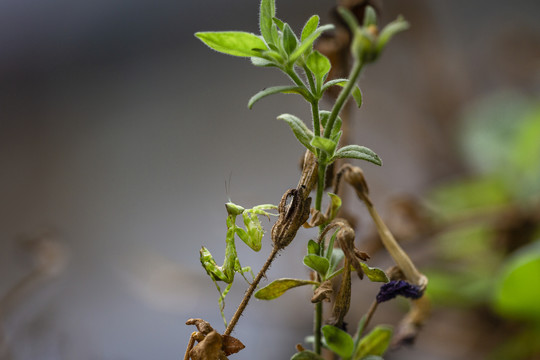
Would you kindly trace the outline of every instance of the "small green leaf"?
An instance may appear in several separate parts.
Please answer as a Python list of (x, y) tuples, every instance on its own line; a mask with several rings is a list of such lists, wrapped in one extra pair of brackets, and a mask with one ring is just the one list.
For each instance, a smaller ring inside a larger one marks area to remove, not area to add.
[(329, 278), (333, 276), (336, 271), (337, 268), (343, 259), (344, 257), (344, 251), (339, 248), (334, 248), (331, 256), (329, 273), (331, 274), (326, 278)]
[(289, 61), (290, 63), (294, 63), (304, 52), (311, 49), (313, 42), (320, 36), (322, 32), (333, 29), (335, 26), (328, 24), (330, 25), (325, 25), (320, 27), (305, 39), (301, 43), (291, 55), (290, 54)]
[(281, 114), (277, 119), (281, 120), (286, 121), (292, 130), (296, 138), (309, 150), (313, 153), (316, 154), (315, 148), (311, 145), (311, 141), (314, 136), (311, 130), (307, 128), (303, 121), (293, 115), (289, 114)]
[(293, 355), (290, 360), (324, 360), (324, 358), (312, 351), (308, 350), (304, 350)]
[(332, 267), (332, 258), (334, 247), (334, 243), (339, 229), (335, 231), (334, 232), (329, 242), (325, 256), (329, 261), (330, 263), (330, 271), (333, 271)]
[(341, 16), (346, 23), (351, 31), (353, 35), (360, 26), (354, 14), (346, 8), (344, 7), (338, 7), (338, 11)]
[(275, 0), (262, 0), (260, 6), (260, 30), (261, 34), (265, 40), (268, 44), (272, 44), (274, 40), (272, 36), (272, 30), (273, 20), (272, 20), (275, 15)]
[(360, 262), (360, 264), (364, 273), (366, 274), (370, 281), (375, 282), (383, 282), (385, 283), (389, 281), (389, 280), (386, 273), (382, 270), (378, 268), (373, 268), (362, 262)]
[(377, 52), (380, 53), (384, 48), (390, 39), (395, 35), (409, 28), (409, 23), (403, 19), (400, 15), (397, 19), (390, 23), (386, 26), (384, 28), (381, 32), (378, 37), (377, 44), (376, 43)]
[(250, 59), (252, 64), (256, 66), (263, 67), (269, 67), (276, 66), (278, 65), (273, 62), (259, 57), (251, 57)]
[(323, 277), (325, 276), (329, 268), (329, 263), (328, 259), (325, 258), (318, 255), (313, 254), (309, 254), (304, 257), (303, 262), (305, 265), (316, 271)]
[(392, 336), (393, 332), (392, 327), (384, 325), (378, 325), (368, 334), (361, 339), (354, 353), (353, 360), (360, 360), (369, 355), (382, 356), (387, 349), (390, 343)]
[(283, 31), (285, 26), (285, 23), (279, 19), (275, 17), (273, 17), (273, 21), (279, 29), (279, 30)]
[(298, 41), (295, 34), (294, 34), (292, 30), (288, 24), (285, 24), (283, 31), (283, 47), (286, 53), (291, 55), (298, 45)]
[(363, 99), (361, 91), (359, 87), (357, 86), (353, 89), (352, 94), (352, 96), (356, 103), (358, 108), (361, 108), (363, 101)]
[(248, 108), (251, 109), (256, 102), (265, 97), (273, 94), (282, 93), (295, 93), (301, 95), (309, 101), (310, 97), (309, 93), (304, 89), (300, 87), (296, 86), (273, 86), (275, 87), (270, 87), (263, 90), (259, 92), (252, 97), (251, 98), (248, 103)]
[(347, 158), (358, 159), (368, 161), (377, 165), (381, 166), (382, 162), (378, 155), (371, 150), (369, 148), (357, 145), (347, 145), (337, 150), (332, 160), (340, 158)]
[(329, 197), (331, 198), (330, 209), (330, 213), (328, 219), (330, 221), (331, 221), (336, 217), (338, 212), (341, 207), (342, 203), (342, 201), (338, 195), (332, 193), (328, 193)]
[(208, 46), (216, 51), (230, 55), (242, 57), (261, 57), (261, 54), (260, 50), (266, 50), (267, 47), (263, 40), (254, 34), (245, 32), (237, 32), (232, 31), (228, 32), (199, 32), (194, 35)]
[(331, 64), (329, 59), (325, 56), (319, 52), (315, 50), (309, 54), (306, 60), (306, 64), (308, 68), (312, 71), (315, 76), (317, 80), (318, 84), (321, 84), (325, 75), (329, 72), (331, 68)]
[(317, 148), (325, 152), (331, 157), (333, 156), (337, 143), (330, 139), (325, 138), (318, 136), (314, 136), (312, 140), (311, 141), (311, 145), (316, 148)]
[(341, 79), (336, 79), (328, 81), (324, 84), (321, 90), (324, 92), (325, 91), (330, 87), (333, 86), (339, 86), (344, 87), (348, 81), (348, 79), (347, 79), (339, 78)]
[(325, 339), (328, 347), (339, 356), (344, 359), (350, 358), (353, 352), (354, 348), (354, 344), (352, 339), (350, 335), (344, 331), (334, 326), (330, 325), (326, 325), (322, 327), (322, 332)]
[(312, 240), (309, 240), (308, 243), (308, 254), (312, 254), (319, 255), (320, 250), (320, 246), (319, 245), (316, 241)]
[(376, 25), (377, 21), (377, 16), (375, 11), (373, 7), (371, 6), (366, 6), (365, 11), (363, 23), (363, 26), (366, 27), (372, 25)]
[(285, 293), (289, 289), (301, 286), (308, 285), (319, 285), (319, 283), (314, 281), (297, 279), (284, 278), (275, 280), (266, 286), (257, 291), (254, 295), (257, 299), (264, 300), (272, 300), (279, 297)]
[(310, 35), (316, 30), (320, 20), (318, 15), (312, 15), (308, 20), (304, 26), (302, 30), (301, 36), (301, 40), (302, 42)]
[[(347, 85), (348, 81), (347, 79), (337, 79), (328, 82), (323, 86), (323, 90), (321, 91), (324, 91), (331, 86), (336, 86), (344, 87)], [(351, 95), (357, 104), (358, 109), (359, 108), (361, 107), (363, 102), (362, 98), (362, 94), (360, 89), (357, 85), (353, 90)]]

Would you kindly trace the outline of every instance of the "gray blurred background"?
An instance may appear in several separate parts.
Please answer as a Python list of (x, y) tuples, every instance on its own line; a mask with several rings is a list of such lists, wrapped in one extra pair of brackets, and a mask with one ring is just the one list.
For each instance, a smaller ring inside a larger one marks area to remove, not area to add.
[[(310, 109), (296, 96), (275, 95), (256, 104), (253, 110), (247, 110), (247, 99), (264, 87), (288, 83), (275, 69), (255, 68), (248, 61), (211, 52), (192, 35), (199, 30), (258, 30), (258, 1), (69, 1), (1, 0), (0, 5), (0, 298), (0, 325), (7, 359), (181, 359), (192, 328), (183, 324), (189, 317), (203, 317), (222, 330), (215, 289), (199, 263), (198, 251), (203, 244), (222, 262), (225, 231), (225, 202), (229, 199), (246, 206), (278, 202), (282, 194), (297, 183), (301, 148), (285, 124), (274, 119), (285, 111), (307, 119)], [(412, 28), (392, 41), (380, 60), (363, 73), (360, 84), (364, 94), (364, 108), (354, 113), (353, 140), (374, 150), (383, 158), (384, 167), (362, 164), (372, 188), (373, 199), (382, 210), (389, 196), (405, 193), (420, 195), (430, 186), (470, 171), (461, 160), (454, 141), (460, 114), (471, 101), (501, 89), (512, 89), (533, 96), (540, 90), (540, 3), (536, 1), (405, 1), (385, 0), (381, 9), (384, 23), (403, 13)], [(309, 291), (297, 290), (269, 304), (254, 300), (234, 334), (248, 346), (235, 359), (287, 359), (310, 331), (312, 310)], [(389, 359), (457, 359), (470, 353), (470, 344), (460, 337), (459, 329), (446, 330), (443, 322), (430, 325), (416, 347), (390, 354)], [(278, 15), (298, 31), (311, 14), (318, 13), (326, 23), (333, 0), (303, 1), (277, 1)], [(308, 275), (300, 260), (311, 232), (307, 231), (271, 267), (268, 278)], [(258, 270), (271, 247), (267, 238), (260, 255), (238, 245), (243, 264)], [(247, 284), (238, 276), (225, 308), (230, 317)], [(397, 321), (403, 310), (396, 308), (380, 315), (380, 320)], [(355, 283), (355, 290), (373, 296), (376, 286)], [(366, 307), (352, 310), (352, 319), (365, 311)], [(362, 207), (354, 200), (350, 208), (361, 213)], [(231, 179), (228, 194), (223, 183)]]

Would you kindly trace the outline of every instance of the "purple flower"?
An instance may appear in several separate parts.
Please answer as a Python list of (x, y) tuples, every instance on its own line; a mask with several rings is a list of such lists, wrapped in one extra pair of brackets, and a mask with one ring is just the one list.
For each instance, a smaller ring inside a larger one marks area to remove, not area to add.
[(411, 284), (403, 280), (393, 280), (381, 286), (380, 290), (376, 298), (377, 302), (381, 303), (392, 299), (399, 295), (409, 298), (413, 299), (417, 299), (421, 297), (423, 293), (419, 287)]

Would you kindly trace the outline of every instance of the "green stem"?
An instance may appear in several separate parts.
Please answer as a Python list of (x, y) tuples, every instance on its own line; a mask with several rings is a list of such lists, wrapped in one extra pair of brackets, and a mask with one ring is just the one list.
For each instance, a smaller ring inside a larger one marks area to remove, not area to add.
[(336, 119), (349, 96), (356, 85), (356, 83), (363, 65), (361, 61), (357, 59), (354, 63), (349, 79), (346, 85), (340, 93), (332, 110), (326, 126), (324, 130), (323, 138), (329, 138)]
[(302, 88), (307, 89), (306, 85), (304, 83), (296, 73), (294, 70), (295, 69), (291, 67), (289, 68), (285, 68), (284, 70), (287, 75), (292, 79), (295, 84)]
[[(321, 301), (315, 305), (314, 316), (314, 352), (319, 355), (321, 352), (322, 336), (321, 338), (322, 316), (323, 310)], [(320, 211), (322, 206), (322, 200), (325, 184), (326, 164), (319, 162), (318, 173), (317, 190), (315, 202), (315, 209)], [(320, 244), (320, 255), (324, 255), (324, 241), (321, 240)], [(320, 234), (323, 230), (322, 225), (319, 230)], [(325, 156), (322, 153), (321, 156)]]

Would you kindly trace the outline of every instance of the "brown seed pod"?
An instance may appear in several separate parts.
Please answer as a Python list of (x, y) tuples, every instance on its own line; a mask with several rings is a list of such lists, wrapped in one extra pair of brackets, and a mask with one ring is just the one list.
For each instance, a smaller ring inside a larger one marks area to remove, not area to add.
[(226, 356), (236, 353), (240, 351), (245, 348), (245, 346), (241, 341), (236, 338), (229, 335), (222, 335), (223, 342), (222, 346), (222, 350), (223, 350)]

